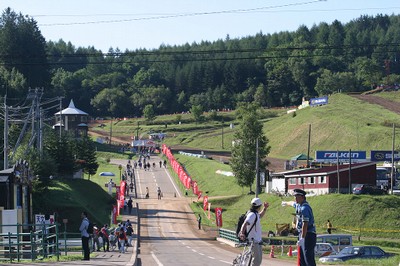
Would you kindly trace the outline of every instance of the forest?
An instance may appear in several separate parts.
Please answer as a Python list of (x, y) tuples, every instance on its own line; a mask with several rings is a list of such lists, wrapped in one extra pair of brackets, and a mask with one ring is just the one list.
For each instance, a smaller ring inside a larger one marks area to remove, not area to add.
[(41, 88), (45, 91), (42, 98), (63, 97), (64, 107), (72, 98), (76, 106), (93, 116), (132, 117), (142, 116), (145, 108), (151, 108), (158, 115), (187, 111), (194, 106), (206, 111), (210, 110), (233, 109), (241, 102), (254, 102), (265, 108), (292, 106), (300, 104), (303, 98), (317, 97), (337, 92), (364, 92), (380, 87), (397, 90), (400, 82), (400, 15), (390, 15), (362, 16), (344, 24), (337, 20), (330, 24), (321, 23), (310, 28), (300, 24), (296, 31), (267, 34), (261, 33), (234, 40), (228, 36), (213, 42), (206, 41), (176, 46), (160, 45), (159, 49), (149, 50), (144, 49), (121, 51), (117, 48), (111, 48), (106, 52), (90, 47), (78, 47), (61, 39), (56, 42), (45, 40), (35, 20), (27, 14), (19, 14), (9, 8), (2, 12), (0, 19), (0, 96), (7, 95), (7, 101), (16, 103), (25, 99), (30, 89)]

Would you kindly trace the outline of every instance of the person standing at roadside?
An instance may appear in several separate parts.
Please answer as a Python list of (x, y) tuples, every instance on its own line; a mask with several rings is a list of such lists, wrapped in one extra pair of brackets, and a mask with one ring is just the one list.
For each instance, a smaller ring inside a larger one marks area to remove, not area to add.
[(327, 230), (328, 234), (332, 234), (331, 233), (333, 227), (331, 222), (329, 221), (331, 220), (327, 220)]
[(85, 211), (81, 213), (81, 215), (82, 221), (79, 229), (81, 233), (82, 247), (84, 255), (83, 261), (84, 260), (90, 260), (90, 256), (89, 239), (90, 236), (88, 232), (87, 232), (89, 225), (89, 221), (87, 217), (87, 213)]
[(282, 206), (290, 206), (294, 207), (296, 211), (297, 223), (297, 229), (299, 233), (299, 239), (297, 243), (301, 250), (300, 253), (300, 266), (316, 266), (314, 250), (316, 245), (316, 230), (313, 213), (311, 207), (306, 200), (306, 192), (301, 189), (294, 189), (293, 192), (296, 201), (290, 201), (288, 202), (282, 201)]
[[(262, 262), (262, 237), (261, 218), (265, 215), (266, 211), (269, 206), (270, 205), (266, 202), (263, 203), (260, 198), (253, 198), (251, 202), (251, 207), (247, 214), (240, 231), (239, 234), (240, 239), (243, 241), (247, 239), (249, 241), (254, 241), (253, 250), (254, 257), (252, 265), (260, 266)], [(261, 210), (262, 205), (265, 207)]]

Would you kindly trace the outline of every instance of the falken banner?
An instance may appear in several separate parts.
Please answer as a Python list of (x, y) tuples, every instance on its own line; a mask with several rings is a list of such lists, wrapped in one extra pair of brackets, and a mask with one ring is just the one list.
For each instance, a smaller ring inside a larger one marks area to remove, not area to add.
[(315, 157), (317, 162), (337, 162), (339, 158), (339, 162), (349, 162), (350, 157), (350, 153), (351, 155), (351, 161), (355, 163), (358, 162), (366, 162), (367, 160), (366, 155), (366, 151), (350, 151), (338, 151), (316, 151), (316, 155)]
[(315, 98), (311, 98), (309, 101), (309, 105), (311, 106), (315, 106), (328, 104), (328, 96), (324, 96), (324, 97)]
[[(371, 150), (371, 161), (387, 161), (391, 162), (392, 160), (392, 151), (378, 150)], [(394, 154), (394, 161), (400, 161), (400, 152), (395, 151)]]

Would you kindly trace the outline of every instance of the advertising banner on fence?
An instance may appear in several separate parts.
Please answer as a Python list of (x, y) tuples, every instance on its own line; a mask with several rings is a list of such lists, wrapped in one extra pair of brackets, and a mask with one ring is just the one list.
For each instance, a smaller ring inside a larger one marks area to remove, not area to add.
[(204, 196), (203, 201), (203, 210), (206, 211), (208, 207), (208, 196)]
[(325, 97), (313, 98), (309, 100), (309, 105), (311, 106), (315, 106), (328, 104), (328, 96), (323, 96)]
[[(315, 157), (317, 162), (326, 162), (333, 163), (337, 162), (337, 161), (339, 157), (339, 162), (343, 163), (344, 162), (349, 162), (350, 155), (350, 151), (316, 151), (316, 155)], [(352, 163), (362, 162), (366, 162), (367, 160), (366, 155), (366, 151), (351, 151), (351, 159)]]
[(215, 208), (216, 219), (216, 223), (217, 227), (222, 227), (223, 222), (222, 219), (222, 208)]
[[(392, 152), (393, 151), (371, 150), (371, 161), (387, 161), (391, 162), (392, 160)], [(399, 161), (400, 159), (400, 153), (397, 151), (395, 151), (394, 154), (394, 161)]]

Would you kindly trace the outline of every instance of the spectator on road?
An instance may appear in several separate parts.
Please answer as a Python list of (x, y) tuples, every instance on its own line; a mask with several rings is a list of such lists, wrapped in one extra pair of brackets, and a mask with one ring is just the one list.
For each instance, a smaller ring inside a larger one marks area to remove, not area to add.
[(89, 239), (89, 233), (87, 232), (89, 225), (89, 221), (87, 217), (87, 213), (85, 211), (81, 213), (81, 215), (82, 221), (79, 229), (81, 233), (82, 247), (84, 255), (83, 261), (84, 260), (90, 260), (90, 256)]
[[(262, 247), (261, 245), (262, 241), (262, 237), (261, 218), (265, 215), (266, 211), (270, 204), (266, 202), (263, 203), (259, 198), (253, 198), (251, 202), (251, 207), (247, 214), (240, 231), (239, 234), (240, 239), (243, 241), (247, 239), (249, 241), (254, 240), (253, 250), (254, 256), (253, 265), (257, 265), (257, 266), (261, 265), (262, 261)], [(262, 212), (261, 210), (262, 205), (264, 206)]]
[(147, 198), (148, 200), (149, 196), (149, 190), (147, 186), (146, 188), (146, 193), (145, 198)]
[(132, 244), (131, 244), (133, 237), (133, 229), (131, 224), (127, 226), (126, 231), (126, 235), (128, 239), (127, 242), (128, 240), (128, 246), (130, 246), (131, 248)]
[[(101, 231), (103, 239), (103, 248), (104, 252), (107, 251), (108, 253), (109, 249), (110, 242), (109, 239), (109, 235), (108, 226), (106, 223), (101, 229)], [(107, 247), (106, 249), (106, 245), (107, 243)]]
[(133, 206), (133, 204), (132, 197), (130, 197), (127, 203), (128, 211), (128, 212), (130, 216)]
[(316, 266), (314, 250), (316, 245), (316, 229), (312, 209), (306, 200), (306, 192), (301, 189), (294, 189), (295, 201), (291, 201), (287, 202), (283, 201), (281, 206), (290, 206), (294, 207), (296, 211), (297, 223), (297, 228), (299, 235), (298, 245), (301, 249), (300, 256), (300, 266)]
[(198, 224), (198, 229), (201, 230), (201, 223), (202, 219), (200, 214), (198, 214), (198, 220), (197, 218)]
[(162, 161), (160, 159), (159, 164), (160, 168), (162, 168)]
[(92, 248), (93, 252), (96, 251), (100, 251), (100, 246), (99, 235), (99, 231), (100, 231), (96, 224), (93, 224), (93, 244)]
[(158, 200), (161, 200), (162, 194), (160, 187), (157, 188)]
[(119, 247), (119, 252), (121, 253), (125, 253), (125, 244), (126, 240), (127, 240), (125, 231), (123, 227), (121, 227), (121, 228), (118, 235)]

